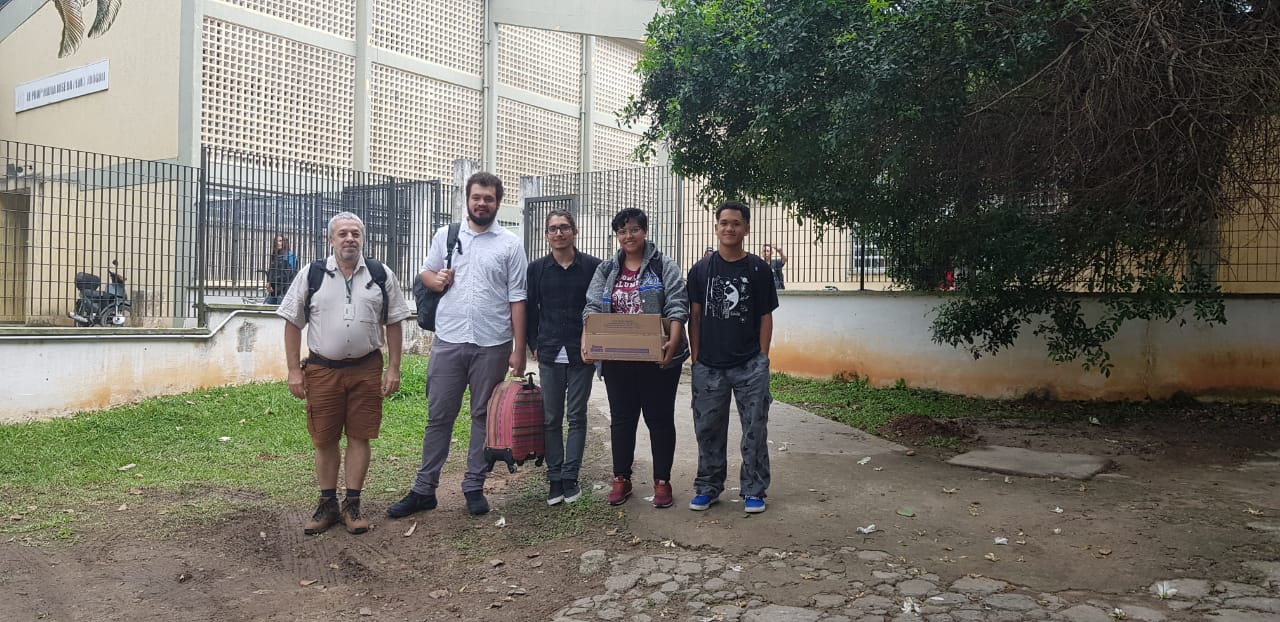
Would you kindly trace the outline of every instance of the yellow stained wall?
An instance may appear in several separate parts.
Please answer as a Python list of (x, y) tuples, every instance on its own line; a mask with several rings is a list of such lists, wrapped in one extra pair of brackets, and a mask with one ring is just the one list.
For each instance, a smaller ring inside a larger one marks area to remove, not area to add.
[(22, 323), (26, 320), (23, 302), (26, 298), (27, 240), (29, 229), (29, 206), (28, 195), (22, 193), (0, 191), (0, 323)]
[(1224, 291), (1232, 293), (1280, 294), (1280, 222), (1280, 159), (1279, 153), (1254, 177), (1260, 181), (1251, 183), (1251, 193), (1243, 198), (1236, 214), (1224, 220), (1219, 228), (1222, 259), (1218, 269), (1218, 278)]
[[(0, 139), (149, 159), (166, 159), (178, 156), (178, 85), (180, 64), (181, 2), (168, 0), (123, 2), (111, 30), (98, 38), (84, 38), (77, 52), (65, 58), (57, 58), (63, 25), (52, 2), (46, 4), (0, 43)], [(109, 89), (15, 114), (15, 86), (105, 59), (110, 61)], [(86, 16), (92, 16), (92, 5), (86, 8)]]

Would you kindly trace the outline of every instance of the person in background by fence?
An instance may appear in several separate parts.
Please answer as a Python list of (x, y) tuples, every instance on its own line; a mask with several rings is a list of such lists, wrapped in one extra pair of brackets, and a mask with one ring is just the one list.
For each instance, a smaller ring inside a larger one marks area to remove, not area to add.
[[(318, 290), (309, 291), (309, 273), (320, 265), (315, 262), (299, 272), (276, 312), (286, 320), (284, 335), (289, 390), (295, 397), (306, 400), (307, 427), (315, 449), (315, 470), (320, 489), (320, 502), (313, 516), (304, 524), (304, 534), (319, 534), (341, 521), (353, 535), (368, 531), (370, 523), (361, 513), (360, 497), (371, 456), (370, 440), (379, 437), (383, 399), (399, 389), (402, 342), (402, 321), (413, 315), (390, 268), (383, 267), (386, 279), (381, 291), (362, 252), (365, 229), (357, 215), (344, 211), (331, 218), (328, 227), (333, 254), (329, 256)], [(344, 430), (347, 438), (345, 461), (345, 498), (339, 507), (336, 492), (338, 474), (343, 462), (340, 442)], [(307, 327), (308, 355), (304, 362), (300, 356), (302, 327)], [(385, 343), (388, 352), (387, 367), (384, 374), (381, 348)]]
[(286, 294), (293, 279), (296, 275), (298, 265), (297, 258), (292, 250), (286, 237), (282, 234), (276, 234), (273, 240), (267, 275), (267, 296), (264, 304), (279, 304)]
[[(640, 209), (628, 208), (620, 211), (613, 219), (611, 225), (620, 247), (615, 256), (601, 262), (589, 286), (583, 318), (592, 313), (658, 314), (670, 322), (661, 362), (603, 361), (602, 368), (611, 414), (610, 434), (614, 478), (608, 500), (611, 505), (623, 504), (632, 493), (632, 478), (637, 427), (642, 414), (650, 433), (654, 483), (653, 505), (662, 509), (674, 504), (670, 477), (676, 442), (674, 415), (675, 399), (683, 362), (689, 354), (684, 335), (684, 326), (688, 317), (688, 300), (685, 281), (675, 261), (664, 255), (647, 238), (648, 222), (646, 214)], [(590, 361), (584, 334), (583, 359)]]
[[(788, 258), (779, 246), (771, 244), (763, 245), (761, 257), (769, 267), (772, 274), (775, 290), (781, 290), (785, 289), (785, 285), (783, 271), (783, 267), (787, 264)], [(772, 254), (776, 252), (778, 256), (775, 259)]]
[(514, 376), (523, 375), (526, 365), (526, 285), (528, 261), (520, 239), (496, 221), (504, 190), (500, 178), (481, 171), (471, 176), (466, 183), (467, 222), (461, 226), (452, 258), (452, 268), (446, 267), (447, 224), (436, 231), (419, 276), (423, 284), (435, 292), (445, 291), (438, 304), (436, 326), (427, 369), (428, 420), (424, 432), (422, 462), (409, 493), (386, 511), (389, 517), (400, 518), (436, 507), (440, 473), (448, 457), (454, 426), (465, 390), (469, 388), (471, 427), (465, 475), (461, 486), (469, 514), (480, 515), (491, 511), (483, 492), (487, 469), (484, 450), (487, 424), (487, 404), (495, 385), (501, 382), (509, 367)]
[(767, 434), (768, 415), (771, 401), (769, 359), (772, 330), (772, 312), (779, 304), (768, 263), (745, 251), (744, 240), (750, 230), (750, 208), (743, 203), (729, 202), (717, 208), (715, 228), (719, 242), (718, 253), (699, 261), (689, 272), (688, 287), (691, 304), (689, 323), (690, 344), (693, 360), (691, 385), (694, 427), (698, 443), (698, 463), (694, 497), (689, 501), (690, 510), (707, 510), (723, 492), (727, 473), (727, 447), (730, 400), (736, 398), (742, 430), (741, 439), (740, 495), (744, 497), (744, 510), (749, 513), (763, 512), (770, 475)]
[[(544, 441), (549, 491), (546, 502), (551, 506), (563, 502), (572, 503), (581, 496), (578, 476), (584, 454), (587, 429), (587, 403), (590, 397), (594, 366), (582, 360), (583, 311), (588, 286), (601, 260), (581, 252), (575, 246), (578, 230), (574, 216), (564, 209), (550, 211), (545, 220), (545, 238), (551, 250), (547, 255), (531, 263), (528, 268), (527, 337), (541, 377), (545, 422)], [(567, 416), (569, 432), (566, 444), (562, 435), (563, 423)]]

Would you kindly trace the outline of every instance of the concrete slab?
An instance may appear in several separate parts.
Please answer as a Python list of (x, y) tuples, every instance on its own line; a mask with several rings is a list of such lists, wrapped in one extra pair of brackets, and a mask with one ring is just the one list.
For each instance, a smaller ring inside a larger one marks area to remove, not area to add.
[(1102, 471), (1110, 464), (1109, 459), (1092, 455), (1065, 453), (1043, 452), (1011, 447), (992, 445), (962, 454), (951, 459), (947, 462), (953, 465), (1007, 474), (1038, 477), (1048, 477), (1053, 476), (1081, 480), (1088, 480)]

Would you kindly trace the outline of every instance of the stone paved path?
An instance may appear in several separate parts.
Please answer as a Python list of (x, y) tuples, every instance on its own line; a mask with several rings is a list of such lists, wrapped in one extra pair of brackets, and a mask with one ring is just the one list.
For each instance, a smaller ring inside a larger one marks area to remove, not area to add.
[[(910, 621), (940, 622), (1049, 620), (1058, 622), (1161, 621), (1280, 622), (1280, 523), (1276, 523), (1280, 452), (1255, 456), (1242, 463), (1186, 468), (1174, 461), (1152, 469), (1137, 458), (1122, 456), (1119, 471), (1085, 483), (1054, 478), (1007, 477), (913, 458), (900, 446), (777, 402), (771, 412), (770, 437), (774, 476), (766, 514), (742, 515), (734, 490), (726, 491), (719, 506), (703, 513), (685, 510), (696, 465), (686, 384), (676, 401), (679, 445), (671, 478), (677, 484), (675, 509), (656, 510), (642, 500), (649, 491), (647, 433), (641, 425), (636, 468), (637, 496), (622, 507), (633, 543), (664, 543), (659, 549), (591, 551), (582, 556), (580, 572), (603, 584), (600, 593), (585, 595), (555, 613), (557, 622), (608, 620), (765, 622)], [(607, 438), (607, 405), (599, 383), (592, 401), (594, 439)], [(859, 526), (879, 524), (870, 537)], [(734, 423), (729, 447), (737, 447)]]
[(1042, 620), (1057, 622), (1166, 621), (1273, 622), (1280, 619), (1280, 564), (1255, 568), (1262, 578), (1255, 583), (1185, 579), (1163, 581), (1151, 586), (1146, 594), (1099, 596), (1075, 592), (1043, 593), (982, 576), (966, 576), (947, 584), (926, 569), (910, 566), (886, 551), (845, 548), (825, 555), (765, 548), (753, 556), (737, 557), (672, 547), (669, 553), (611, 556), (601, 549), (582, 554), (579, 571), (586, 576), (607, 573), (603, 592), (581, 598), (554, 614), (554, 622), (608, 621), (653, 622), (658, 620), (748, 622), (1012, 622)]

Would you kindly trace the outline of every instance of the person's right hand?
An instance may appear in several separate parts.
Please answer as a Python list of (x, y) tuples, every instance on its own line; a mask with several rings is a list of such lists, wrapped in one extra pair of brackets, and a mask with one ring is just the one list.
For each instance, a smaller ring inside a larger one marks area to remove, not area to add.
[(437, 291), (441, 291), (453, 285), (454, 280), (454, 269), (450, 268), (444, 268), (436, 273), (437, 279)]
[(294, 368), (289, 370), (288, 375), (288, 386), (291, 394), (300, 399), (306, 400), (306, 393), (303, 372), (300, 368)]
[(581, 348), (580, 354), (582, 359), (584, 363), (589, 364), (593, 364), (596, 362), (589, 357), (588, 349), (585, 346)]

